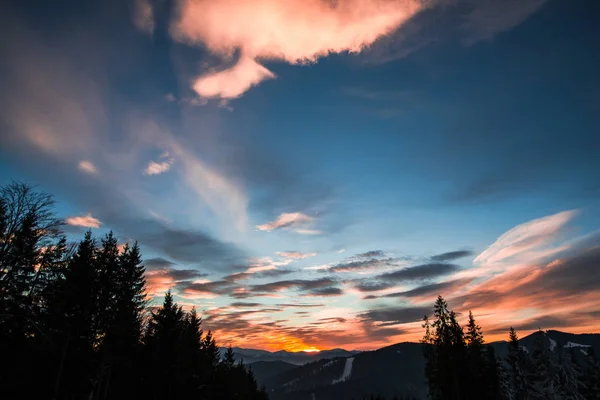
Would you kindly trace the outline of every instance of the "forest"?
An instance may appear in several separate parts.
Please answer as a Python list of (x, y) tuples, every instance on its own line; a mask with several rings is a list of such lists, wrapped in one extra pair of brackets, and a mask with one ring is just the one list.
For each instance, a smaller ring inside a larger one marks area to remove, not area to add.
[[(565, 347), (565, 343), (552, 343), (541, 330), (535, 334), (535, 343), (531, 352), (520, 344), (516, 331), (511, 327), (509, 331), (508, 352), (506, 359), (501, 360), (496, 355), (493, 347), (485, 344), (482, 328), (476, 323), (473, 313), (469, 312), (468, 323), (465, 330), (458, 322), (456, 313), (448, 309), (448, 303), (439, 295), (434, 306), (433, 322), (424, 316), (423, 325), (425, 332), (422, 340), (426, 362), (425, 373), (428, 385), (428, 398), (432, 400), (467, 400), (484, 399), (507, 400), (585, 400), (600, 399), (600, 366), (591, 347), (581, 350), (574, 347)], [(582, 357), (577, 357), (576, 351), (581, 352)], [(584, 361), (578, 363), (577, 358)]]
[(203, 333), (200, 318), (194, 308), (186, 312), (174, 302), (171, 294), (167, 292), (162, 307), (149, 307), (141, 256), (137, 243), (121, 246), (112, 232), (98, 240), (88, 231), (78, 244), (69, 244), (62, 230), (63, 222), (55, 216), (53, 197), (23, 183), (14, 182), (0, 188), (0, 358), (0, 399), (84, 399), (95, 400), (118, 399), (267, 399), (266, 392), (259, 390), (250, 368), (235, 360), (231, 349), (221, 358), (216, 339), (211, 332)]

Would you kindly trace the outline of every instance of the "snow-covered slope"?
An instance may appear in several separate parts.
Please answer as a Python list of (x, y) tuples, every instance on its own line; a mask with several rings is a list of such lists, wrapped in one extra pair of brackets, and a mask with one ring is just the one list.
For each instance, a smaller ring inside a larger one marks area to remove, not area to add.
[(345, 360), (345, 364), (343, 373), (341, 377), (332, 381), (332, 385), (337, 383), (346, 381), (351, 376), (353, 363), (354, 361), (354, 357), (350, 357)]

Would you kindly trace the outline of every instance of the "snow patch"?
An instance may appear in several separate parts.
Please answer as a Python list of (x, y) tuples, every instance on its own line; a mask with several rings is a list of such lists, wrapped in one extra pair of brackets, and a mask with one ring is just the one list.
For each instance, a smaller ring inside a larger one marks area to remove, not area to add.
[(350, 377), (352, 370), (353, 362), (355, 357), (351, 357), (346, 359), (343, 373), (341, 377), (332, 381), (332, 384), (334, 384), (345, 381)]
[(587, 345), (570, 342), (566, 342), (568, 343), (563, 347), (568, 348), (579, 347), (583, 347), (588, 348), (592, 346), (588, 345)]
[(557, 344), (555, 340), (554, 340), (549, 337), (548, 338), (550, 342), (550, 351), (554, 351), (555, 348)]

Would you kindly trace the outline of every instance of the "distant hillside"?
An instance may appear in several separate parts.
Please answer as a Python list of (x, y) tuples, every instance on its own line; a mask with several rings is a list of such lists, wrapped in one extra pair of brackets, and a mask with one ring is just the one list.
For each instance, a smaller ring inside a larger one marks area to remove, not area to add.
[[(249, 364), (261, 361), (280, 361), (291, 364), (297, 365), (301, 365), (323, 359), (329, 359), (339, 357), (348, 357), (359, 353), (359, 351), (350, 351), (342, 349), (337, 349), (325, 350), (318, 352), (290, 352), (283, 350), (275, 352), (271, 352), (263, 350), (249, 349), (234, 347), (233, 350), (237, 360), (243, 359), (245, 363)], [(221, 354), (223, 355), (227, 348), (221, 348)]]
[(297, 367), (297, 365), (292, 364), (281, 361), (258, 361), (251, 364), (250, 365), (258, 383), (260, 384), (267, 381), (277, 375), (282, 374), (288, 371)]
[[(423, 355), (421, 343), (404, 342), (372, 351), (357, 353), (342, 357), (324, 358), (321, 353), (319, 359), (300, 366), (295, 366), (285, 363), (261, 362), (256, 365), (261, 372), (256, 374), (259, 385), (265, 385), (271, 400), (328, 400), (361, 399), (372, 394), (385, 396), (387, 398), (409, 394), (422, 399), (426, 396), (427, 387), (424, 375), (425, 360)], [(583, 353), (591, 346), (600, 355), (600, 334), (574, 334), (551, 330), (544, 333), (544, 339), (551, 348), (560, 345), (574, 348), (576, 357), (579, 361), (583, 360)], [(502, 341), (491, 343), (498, 357), (503, 358), (507, 355), (507, 342)], [(537, 332), (520, 339), (521, 345), (531, 352)], [(278, 368), (282, 368), (279, 373), (274, 373)], [(346, 350), (335, 350), (341, 352)]]

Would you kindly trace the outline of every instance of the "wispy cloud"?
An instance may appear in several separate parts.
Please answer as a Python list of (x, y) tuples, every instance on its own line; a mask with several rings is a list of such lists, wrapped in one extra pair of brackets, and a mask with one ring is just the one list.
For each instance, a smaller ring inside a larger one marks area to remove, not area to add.
[(296, 260), (300, 260), (316, 256), (317, 254), (316, 252), (308, 253), (304, 253), (296, 251), (287, 251), (283, 252), (277, 252), (276, 254), (282, 257)]
[(96, 167), (95, 166), (91, 161), (83, 160), (79, 162), (78, 167), (80, 170), (90, 174), (95, 174), (98, 172)]
[(84, 216), (74, 216), (66, 218), (65, 221), (68, 225), (83, 227), (92, 228), (99, 228), (102, 224), (99, 219), (94, 217), (89, 213)]
[(469, 0), (464, 2), (470, 4), (472, 8), (470, 12), (464, 17), (461, 28), (468, 33), (464, 40), (465, 44), (470, 45), (482, 41), (489, 41), (497, 34), (511, 29), (520, 24), (530, 16), (540, 9), (548, 0), (521, 0), (491, 1)]
[(299, 212), (293, 213), (282, 213), (273, 221), (261, 225), (257, 225), (256, 228), (261, 231), (269, 232), (280, 229), (291, 229), (298, 233), (305, 234), (317, 234), (321, 232), (306, 228), (306, 226), (313, 222), (313, 218)]
[(313, 62), (332, 53), (350, 52), (358, 53), (382, 36), (395, 30), (422, 8), (422, 2), (417, 0), (393, 1), (359, 0), (345, 0), (331, 4), (327, 2), (296, 0), (285, 1), (269, 0), (226, 0), (222, 1), (180, 0), (178, 14), (171, 28), (172, 35), (180, 41), (204, 45), (212, 52), (225, 58), (231, 57), (238, 49), (241, 55), (235, 65), (228, 69), (200, 76), (193, 86), (199, 95), (208, 97), (237, 98), (251, 87), (266, 79), (274, 78), (274, 74), (256, 60), (280, 60), (293, 64)]
[(563, 227), (578, 214), (578, 210), (569, 210), (552, 215), (536, 219), (517, 226), (508, 231), (501, 236), (491, 245), (474, 259), (474, 264), (482, 266), (492, 266), (509, 260), (514, 257), (533, 254), (532, 250), (543, 248), (557, 238)]
[(169, 157), (168, 152), (164, 152), (161, 156), (162, 161), (153, 161), (149, 162), (147, 166), (144, 170), (144, 175), (156, 175), (164, 173), (168, 171), (171, 167), (175, 159)]
[(136, 28), (143, 32), (151, 35), (153, 32), (155, 27), (154, 16), (154, 12), (150, 0), (133, 0), (132, 9), (132, 21)]

